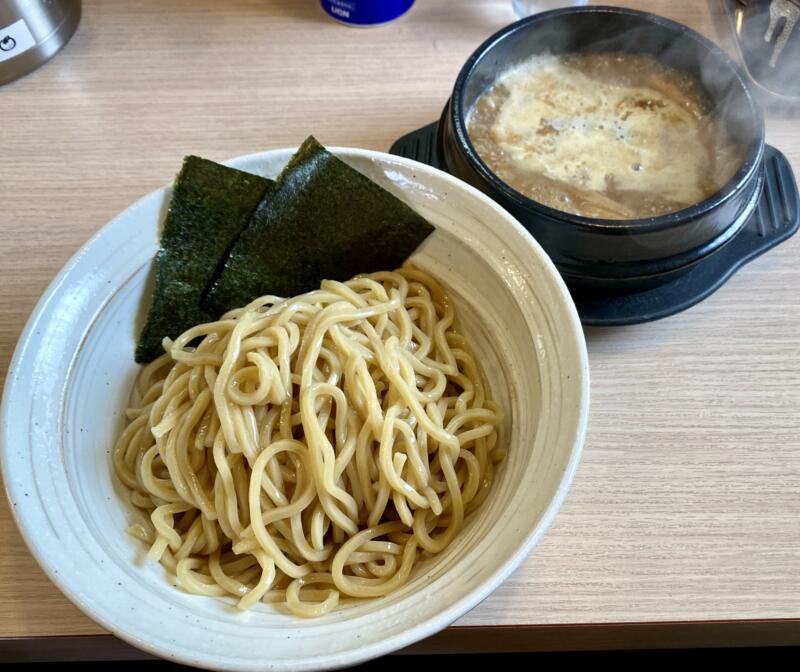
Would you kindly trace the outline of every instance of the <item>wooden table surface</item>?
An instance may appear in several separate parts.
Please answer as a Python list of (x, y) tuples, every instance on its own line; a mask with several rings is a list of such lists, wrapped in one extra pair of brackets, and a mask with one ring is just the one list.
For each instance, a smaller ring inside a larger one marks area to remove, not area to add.
[[(627, 645), (800, 642), (800, 543), (800, 241), (799, 235), (744, 268), (708, 300), (677, 316), (641, 326), (586, 329), (592, 376), (592, 404), (584, 456), (565, 504), (537, 549), (499, 590), (428, 645), (429, 649), (590, 647), (617, 642)], [(327, 20), (313, 0), (126, 0), (86, 0), (79, 31), (61, 54), (34, 74), (0, 88), (0, 371), (3, 378), (17, 339), (38, 298), (58, 270), (95, 231), (138, 197), (170, 181), (185, 154), (194, 153), (218, 160), (265, 149), (296, 145), (311, 132), (325, 143), (385, 150), (401, 135), (438, 118), (462, 62), (483, 39), (513, 19), (509, 0), (420, 0), (402, 21), (372, 30), (352, 30)], [(3, 498), (0, 515), (0, 638), (101, 635), (105, 632), (71, 605), (45, 577), (23, 544)], [(717, 2), (653, 0), (625, 3), (682, 21), (722, 44), (730, 39)], [(800, 121), (767, 119), (767, 141), (783, 150), (800, 174)]]

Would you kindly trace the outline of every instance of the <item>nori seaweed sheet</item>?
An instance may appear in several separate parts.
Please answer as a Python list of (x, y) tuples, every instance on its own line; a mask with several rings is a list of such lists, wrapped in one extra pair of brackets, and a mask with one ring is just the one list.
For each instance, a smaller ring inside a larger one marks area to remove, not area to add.
[(230, 249), (273, 181), (194, 156), (187, 156), (175, 180), (172, 197), (161, 236), (160, 247), (155, 259), (155, 285), (151, 306), (135, 352), (135, 360), (139, 363), (148, 362), (163, 354), (162, 341), (164, 337), (176, 338), (187, 329), (216, 317), (201, 308), (202, 297), (211, 285)]
[(371, 180), (332, 155), (313, 138), (309, 137), (279, 176), (267, 197), (259, 204), (246, 228), (239, 237), (204, 303), (207, 310), (215, 315), (246, 304), (261, 295), (267, 294), (288, 297), (318, 288), (323, 279), (345, 281), (357, 274), (398, 268), (433, 230), (432, 225), (407, 205)]

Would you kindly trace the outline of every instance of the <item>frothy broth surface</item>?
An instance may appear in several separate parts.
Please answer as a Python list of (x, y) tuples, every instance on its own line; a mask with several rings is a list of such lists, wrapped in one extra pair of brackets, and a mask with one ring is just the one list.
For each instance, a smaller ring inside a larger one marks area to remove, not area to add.
[(696, 82), (687, 74), (661, 65), (652, 56), (610, 53), (535, 56), (505, 71), (487, 91), (482, 94), (468, 115), (468, 134), (480, 157), (502, 180), (521, 193), (550, 207), (584, 216), (614, 219), (633, 219), (667, 214), (700, 202), (720, 189), (742, 164), (741, 153), (720, 127), (718, 116)]

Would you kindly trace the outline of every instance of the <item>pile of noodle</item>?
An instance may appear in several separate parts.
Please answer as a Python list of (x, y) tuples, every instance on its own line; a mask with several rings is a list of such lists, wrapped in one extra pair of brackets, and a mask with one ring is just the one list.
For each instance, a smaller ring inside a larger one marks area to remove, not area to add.
[(126, 426), (112, 454), (116, 473), (130, 492), (131, 503), (146, 515), (128, 530), (149, 544), (149, 559), (161, 562), (186, 592), (209, 596), (234, 596), (243, 610), (260, 601), (283, 603), (294, 615), (317, 616), (335, 608), (341, 597), (364, 598), (383, 596), (406, 583), (417, 560), (440, 553), (461, 529), (465, 516), (481, 504), (490, 489), (495, 465), (503, 456), (495, 431), (502, 415), (489, 397), (479, 367), (463, 337), (454, 329), (454, 311), (441, 287), (427, 274), (408, 266), (394, 272), (380, 272), (343, 282), (324, 281), (319, 289), (287, 300), (267, 295), (212, 322), (191, 328), (173, 342), (165, 340), (166, 353), (143, 369), (136, 383)]

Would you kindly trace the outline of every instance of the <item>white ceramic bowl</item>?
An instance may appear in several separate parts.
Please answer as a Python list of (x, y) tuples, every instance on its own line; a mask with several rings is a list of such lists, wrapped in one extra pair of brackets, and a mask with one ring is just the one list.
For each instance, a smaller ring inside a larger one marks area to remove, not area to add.
[[(490, 496), (445, 553), (421, 566), (406, 586), (391, 596), (343, 608), (317, 620), (302, 620), (263, 604), (244, 614), (224, 600), (187, 595), (174, 587), (160, 565), (143, 563), (144, 546), (123, 532), (130, 514), (111, 471), (109, 452), (122, 425), (122, 415), (136, 370), (132, 357), (159, 226), (170, 197), (170, 188), (159, 189), (137, 202), (102, 229), (69, 262), (42, 297), (22, 335), (8, 375), (2, 406), (2, 466), (7, 492), (18, 525), (33, 555), (53, 582), (87, 615), (127, 642), (162, 657), (207, 668), (231, 670), (316, 670), (350, 665), (404, 647), (445, 627), (488, 596), (534, 548), (561, 505), (580, 458), (588, 409), (588, 363), (581, 327), (567, 289), (544, 252), (513, 218), (481, 193), (447, 174), (409, 160), (366, 150), (334, 149), (336, 154), (408, 203), (437, 227), (413, 259), (441, 280), (454, 297), (461, 324), (480, 356), (493, 396), (507, 412), (501, 435), (509, 450)], [(271, 151), (235, 159), (229, 165), (265, 176), (275, 177), (294, 150)]]

